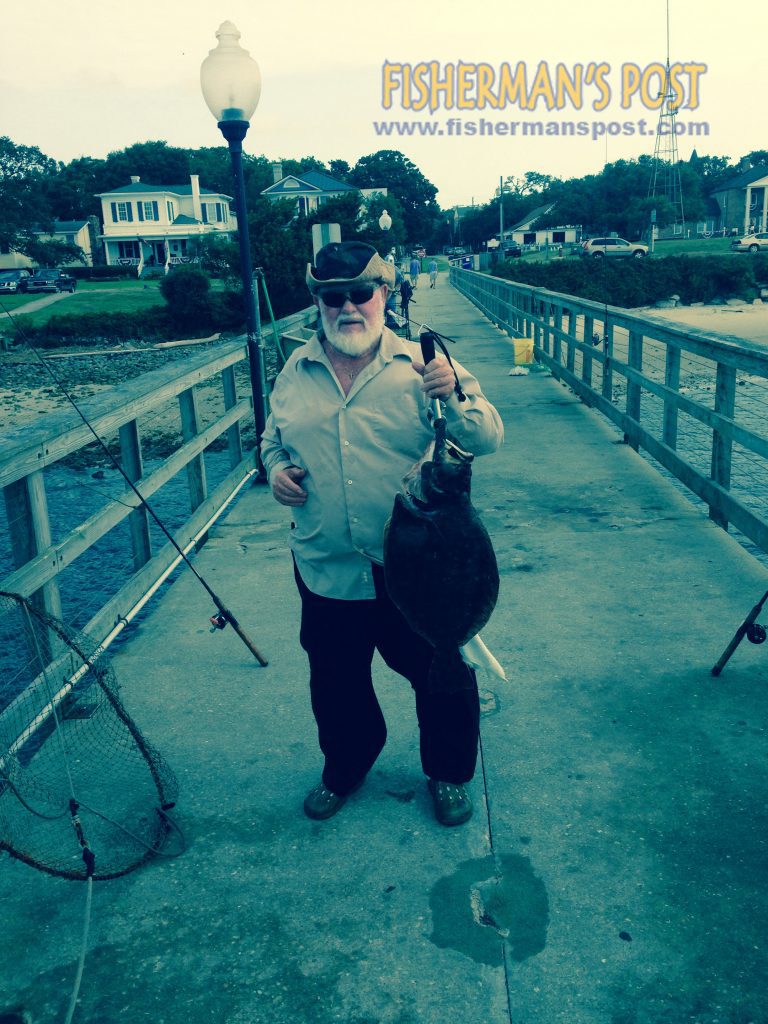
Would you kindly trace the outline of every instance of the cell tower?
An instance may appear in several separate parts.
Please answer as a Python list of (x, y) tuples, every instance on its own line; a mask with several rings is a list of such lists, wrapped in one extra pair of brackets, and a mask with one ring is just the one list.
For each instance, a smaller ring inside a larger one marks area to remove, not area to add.
[(667, 198), (674, 212), (674, 234), (685, 236), (685, 220), (677, 144), (676, 123), (677, 108), (670, 81), (669, 12), (669, 0), (666, 0), (666, 29), (667, 49), (665, 78), (658, 98), (664, 97), (660, 109), (654, 151), (652, 172), (648, 192), (649, 198)]

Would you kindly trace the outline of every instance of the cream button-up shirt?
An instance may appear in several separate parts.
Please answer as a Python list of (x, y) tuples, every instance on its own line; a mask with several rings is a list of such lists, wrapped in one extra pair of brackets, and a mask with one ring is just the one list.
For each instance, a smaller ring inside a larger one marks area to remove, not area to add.
[[(262, 461), (271, 481), (273, 474), (294, 465), (307, 471), (299, 483), (308, 494), (305, 505), (289, 508), (295, 525), (289, 541), (300, 575), (310, 591), (319, 595), (344, 600), (373, 599), (375, 595), (370, 563), (383, 561), (383, 529), (404, 476), (421, 457), (434, 436), (428, 399), (421, 390), (422, 378), (411, 367), (412, 358), (422, 359), (418, 344), (405, 341), (385, 327), (378, 352), (372, 362), (360, 372), (346, 396), (317, 336), (292, 354), (276, 380), (261, 446)], [(454, 395), (443, 404), (448, 432), (462, 448), (479, 455), (494, 452), (503, 439), (503, 426), (496, 410), (484, 397), (476, 379), (453, 360), (467, 401), (460, 403)]]

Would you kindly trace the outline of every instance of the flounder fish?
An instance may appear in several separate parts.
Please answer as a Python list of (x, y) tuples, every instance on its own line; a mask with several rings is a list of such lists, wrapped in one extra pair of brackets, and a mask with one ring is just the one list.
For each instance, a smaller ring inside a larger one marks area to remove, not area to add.
[(498, 567), (491, 540), (470, 499), (472, 454), (463, 451), (445, 436), (445, 420), (437, 420), (433, 456), (416, 465), (417, 474), (404, 493), (398, 493), (384, 533), (384, 572), (388, 594), (413, 629), (436, 649), (427, 682), (431, 691), (452, 692), (471, 684), (459, 649), (481, 630), (488, 621), (497, 601), (499, 585)]

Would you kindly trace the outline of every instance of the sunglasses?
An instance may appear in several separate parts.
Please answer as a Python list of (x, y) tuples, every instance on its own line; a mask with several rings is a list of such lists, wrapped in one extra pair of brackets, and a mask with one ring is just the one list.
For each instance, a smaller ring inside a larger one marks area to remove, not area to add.
[(359, 306), (365, 304), (371, 300), (378, 287), (369, 285), (352, 288), (346, 291), (329, 290), (319, 292), (319, 297), (326, 306), (334, 308), (341, 308), (348, 299), (353, 304)]

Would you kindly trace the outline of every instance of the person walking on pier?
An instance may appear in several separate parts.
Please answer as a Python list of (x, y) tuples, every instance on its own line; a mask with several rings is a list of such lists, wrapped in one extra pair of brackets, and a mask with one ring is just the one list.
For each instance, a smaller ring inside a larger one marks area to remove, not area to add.
[(437, 818), (444, 825), (459, 825), (472, 815), (472, 802), (464, 786), (474, 775), (478, 749), (479, 701), (474, 673), (468, 668), (467, 688), (451, 693), (431, 693), (426, 684), (434, 649), (413, 631), (387, 595), (383, 575), (383, 529), (402, 479), (435, 436), (429, 415), (431, 400), (441, 399), (449, 431), (460, 446), (479, 455), (495, 451), (504, 436), (500, 416), (483, 395), (477, 380), (456, 362), (455, 369), (468, 400), (457, 402), (452, 369), (441, 354), (423, 367), (419, 349), (384, 326), (385, 302), (395, 283), (394, 269), (372, 247), (356, 241), (327, 244), (307, 269), (306, 280), (322, 322), (315, 336), (293, 353), (276, 380), (260, 452), (275, 500), (291, 508), (293, 521), (289, 539), (301, 604), (300, 643), (308, 655), (310, 696), (324, 762), (321, 780), (306, 796), (303, 810), (313, 820), (334, 815), (364, 780), (384, 746), (388, 731), (372, 683), (371, 667), (374, 650), (413, 687), (420, 733), (420, 754)]
[(435, 288), (436, 284), (437, 277), (438, 271), (438, 266), (437, 262), (434, 258), (428, 263), (428, 268), (430, 284), (430, 288)]
[(412, 256), (410, 263), (410, 276), (412, 286), (415, 290), (418, 286), (418, 281), (421, 270), (421, 261), (416, 256)]

